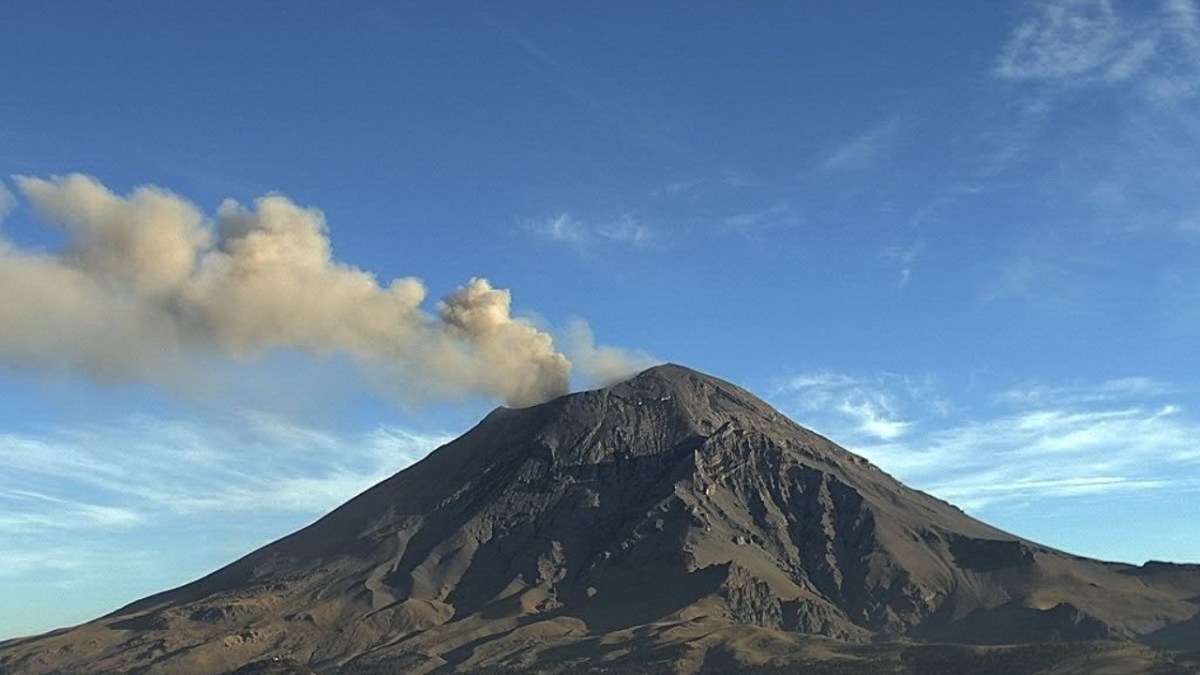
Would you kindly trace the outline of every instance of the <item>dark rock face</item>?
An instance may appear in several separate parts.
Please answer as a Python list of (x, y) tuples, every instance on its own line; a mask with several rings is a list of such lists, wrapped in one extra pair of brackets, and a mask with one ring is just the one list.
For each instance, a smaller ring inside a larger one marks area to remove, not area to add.
[(439, 668), (524, 667), (554, 658), (616, 659), (634, 649), (682, 660), (698, 643), (673, 636), (686, 626), (718, 636), (746, 627), (859, 642), (905, 637), (975, 644), (1138, 638), (1169, 646), (1195, 641), (1200, 573), (1168, 564), (1136, 568), (1073, 557), (999, 531), (926, 494), (905, 487), (865, 460), (802, 428), (737, 386), (670, 364), (609, 388), (571, 395), (528, 409), (497, 409), (467, 434), (347, 503), (316, 523), (189, 585), (144, 600), (72, 631), (0, 646), (0, 672), (39, 673), (59, 670), (217, 673), (275, 657), (329, 671), (368, 672), (379, 666), (420, 673)]
[(291, 659), (286, 659), (279, 657), (272, 657), (247, 664), (231, 672), (230, 675), (318, 675), (315, 671)]
[(956, 563), (964, 569), (982, 572), (990, 572), (1008, 568), (1032, 565), (1035, 561), (1034, 550), (1021, 541), (980, 539), (965, 537), (954, 537), (950, 544), (950, 550)]

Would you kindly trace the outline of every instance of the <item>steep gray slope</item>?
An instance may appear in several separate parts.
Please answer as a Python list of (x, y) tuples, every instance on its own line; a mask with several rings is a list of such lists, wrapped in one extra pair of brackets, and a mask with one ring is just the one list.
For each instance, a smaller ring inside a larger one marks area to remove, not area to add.
[(666, 364), (610, 388), (570, 395), (527, 409), (497, 409), (468, 433), (305, 528), (192, 584), (145, 599), (77, 629), (0, 646), (0, 670), (28, 673), (82, 671), (222, 672), (262, 658), (285, 657), (326, 670), (369, 670), (372, 664), (398, 664), (408, 671), (536, 664), (555, 644), (566, 650), (600, 640), (598, 655), (664, 646), (663, 630), (683, 623), (708, 636), (740, 626), (825, 636), (853, 642), (902, 637), (980, 644), (1053, 640), (1131, 639), (1171, 647), (1196, 643), (1200, 572), (1175, 565), (1135, 567), (1077, 558), (1001, 532), (924, 493), (907, 488), (863, 459), (792, 422), (749, 393), (731, 384), (678, 366)]

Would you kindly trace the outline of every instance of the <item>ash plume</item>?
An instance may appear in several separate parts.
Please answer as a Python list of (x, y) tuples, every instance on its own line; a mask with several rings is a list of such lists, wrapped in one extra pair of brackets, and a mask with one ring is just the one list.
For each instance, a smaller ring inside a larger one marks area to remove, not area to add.
[[(178, 381), (187, 377), (188, 366), (199, 353), (249, 359), (274, 349), (293, 349), (318, 355), (347, 354), (373, 374), (400, 383), (408, 398), (445, 398), (472, 394), (498, 397), (513, 405), (530, 405), (566, 392), (572, 364), (557, 348), (550, 333), (512, 314), (510, 291), (493, 287), (486, 278), (474, 278), (438, 303), (436, 315), (422, 309), (429, 293), (419, 278), (399, 278), (383, 284), (371, 273), (334, 259), (324, 215), (275, 193), (259, 198), (250, 208), (228, 199), (211, 219), (186, 199), (159, 187), (142, 185), (126, 196), (118, 196), (92, 177), (76, 174), (55, 178), (16, 177), (17, 188), (41, 220), (65, 229), (66, 245), (57, 252), (26, 250), (0, 238), (0, 362), (19, 367), (77, 372), (98, 380)], [(602, 348), (608, 371), (616, 353)], [(598, 349), (592, 344), (582, 355), (586, 363)], [(625, 370), (632, 372), (641, 364), (632, 359)]]

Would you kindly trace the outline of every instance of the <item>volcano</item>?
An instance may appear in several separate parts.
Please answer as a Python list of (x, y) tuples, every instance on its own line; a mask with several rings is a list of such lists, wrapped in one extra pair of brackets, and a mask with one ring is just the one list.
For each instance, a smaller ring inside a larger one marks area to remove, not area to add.
[[(119, 672), (208, 673), (232, 672), (409, 673), (474, 671), (487, 672), (697, 672), (782, 667), (790, 663), (896, 664), (902, 673), (920, 658), (1075, 658), (1163, 664), (1172, 651), (1200, 646), (1200, 567), (1160, 563), (1139, 566), (1086, 559), (1023, 539), (973, 519), (952, 505), (899, 483), (869, 461), (796, 424), (753, 395), (727, 382), (675, 365), (662, 365), (608, 388), (568, 395), (534, 407), (495, 410), (467, 433), (308, 526), (188, 585), (144, 599), (82, 626), (0, 644), (0, 673)], [(1058, 643), (1052, 650), (993, 646)]]

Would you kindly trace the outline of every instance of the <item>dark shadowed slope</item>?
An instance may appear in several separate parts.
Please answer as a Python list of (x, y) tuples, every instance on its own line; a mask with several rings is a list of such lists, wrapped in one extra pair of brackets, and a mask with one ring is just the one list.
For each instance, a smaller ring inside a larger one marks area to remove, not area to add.
[(1026, 541), (972, 519), (951, 505), (900, 484), (868, 461), (795, 424), (752, 395), (728, 382), (668, 364), (606, 389), (570, 395), (527, 409), (497, 409), (470, 432), (303, 529), (187, 586), (148, 598), (79, 628), (0, 645), (0, 672), (125, 671), (216, 673), (277, 656), (327, 672), (371, 672), (382, 664), (407, 672), (625, 659), (631, 654), (657, 654), (684, 670), (698, 668), (752, 636), (823, 636), (854, 644), (896, 637), (971, 644), (1111, 640), (1177, 648), (1200, 644), (1200, 570), (1163, 564), (1140, 567), (1087, 560)]

